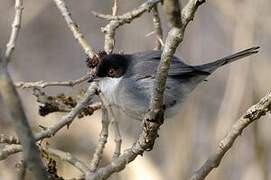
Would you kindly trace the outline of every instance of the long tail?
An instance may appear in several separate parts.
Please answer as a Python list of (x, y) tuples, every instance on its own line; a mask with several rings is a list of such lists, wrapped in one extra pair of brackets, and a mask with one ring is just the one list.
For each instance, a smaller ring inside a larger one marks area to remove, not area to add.
[(258, 53), (258, 51), (260, 47), (258, 46), (250, 48), (225, 57), (217, 60), (213, 62), (201, 65), (196, 66), (199, 70), (211, 73), (217, 69), (218, 68), (224, 65), (235, 61), (245, 57), (249, 56), (253, 54)]

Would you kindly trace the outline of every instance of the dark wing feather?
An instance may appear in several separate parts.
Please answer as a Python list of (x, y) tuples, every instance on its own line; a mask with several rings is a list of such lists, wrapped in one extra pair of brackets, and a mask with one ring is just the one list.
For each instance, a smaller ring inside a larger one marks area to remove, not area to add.
[[(146, 77), (154, 77), (155, 74), (160, 60), (162, 51), (148, 51), (144, 52), (136, 53), (130, 56), (133, 60), (132, 68), (133, 70), (133, 74), (136, 74), (140, 79)], [(204, 71), (203, 71), (198, 68), (188, 65), (183, 62), (178, 58), (175, 55), (172, 60), (168, 75), (178, 79), (181, 78), (185, 78), (192, 77), (196, 75), (208, 75), (211, 73)]]

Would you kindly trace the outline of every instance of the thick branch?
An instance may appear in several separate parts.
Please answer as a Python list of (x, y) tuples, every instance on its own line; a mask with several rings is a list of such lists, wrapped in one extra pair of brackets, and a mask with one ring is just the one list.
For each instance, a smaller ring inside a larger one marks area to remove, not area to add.
[(171, 26), (174, 27), (180, 27), (182, 26), (181, 13), (181, 8), (178, 0), (164, 0), (164, 5), (163, 3), (165, 13)]
[(190, 0), (182, 10), (181, 14), (182, 18), (182, 24), (184, 27), (185, 28), (189, 22), (193, 20), (195, 13), (199, 6), (206, 2), (206, 0)]
[(193, 175), (191, 179), (194, 180), (203, 180), (214, 168), (218, 167), (221, 161), (225, 154), (233, 145), (233, 144), (239, 135), (241, 135), (242, 131), (249, 125), (256, 120), (257, 120), (262, 116), (271, 111), (271, 92), (269, 92), (266, 96), (261, 99), (258, 103), (248, 109), (246, 113), (238, 120), (236, 122), (228, 133), (220, 142), (217, 148), (217, 149), (208, 159)]
[(23, 5), (23, 0), (15, 0), (15, 16), (12, 27), (11, 34), (9, 41), (7, 45), (7, 48), (3, 57), (2, 57), (0, 53), (0, 92), (6, 106), (11, 116), (16, 132), (23, 147), (23, 152), (25, 161), (30, 170), (33, 172), (35, 179), (47, 179), (47, 174), (41, 159), (39, 150), (36, 145), (31, 129), (26, 116), (23, 109), (19, 96), (15, 88), (12, 80), (7, 69), (7, 65), (10, 60), (11, 55), (15, 47), (16, 40), (18, 36), (19, 30), (20, 28)]
[(159, 64), (155, 80), (154, 89), (151, 100), (151, 104), (150, 109), (156, 113), (160, 112), (162, 108), (163, 102), (163, 97), (168, 71), (170, 67), (171, 60), (178, 46), (182, 42), (184, 35), (185, 29), (188, 23), (192, 20), (198, 6), (205, 2), (201, 0), (190, 0), (184, 8), (183, 7), (182, 14), (185, 14), (181, 19), (180, 8), (178, 0), (164, 0), (164, 8), (168, 16), (169, 22), (172, 27), (168, 34), (165, 44), (165, 46), (161, 56), (161, 60)]
[(94, 51), (90, 45), (89, 45), (81, 32), (80, 33), (79, 27), (73, 20), (71, 17), (71, 14), (68, 9), (65, 3), (65, 1), (61, 0), (54, 0), (55, 3), (60, 11), (66, 22), (69, 28), (72, 32), (74, 37), (78, 42), (83, 49), (85, 53), (89, 58), (94, 58), (92, 57), (96, 56)]
[(8, 73), (6, 68), (1, 66), (0, 69), (0, 92), (5, 104), (11, 115), (16, 132), (20, 142), (22, 144), (23, 148), (24, 157), (28, 167), (31, 169), (36, 179), (46, 179), (46, 172), (41, 160), (40, 153), (35, 143), (35, 141), (29, 124), (26, 116), (23, 109), (20, 99), (11, 79), (9, 73)]

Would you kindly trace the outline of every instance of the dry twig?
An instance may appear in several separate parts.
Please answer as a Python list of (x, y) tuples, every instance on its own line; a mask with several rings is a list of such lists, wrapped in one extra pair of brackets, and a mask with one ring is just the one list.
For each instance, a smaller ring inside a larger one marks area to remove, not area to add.
[(239, 135), (241, 135), (242, 131), (249, 125), (256, 120), (257, 120), (262, 116), (271, 111), (271, 92), (269, 92), (266, 96), (261, 99), (258, 103), (249, 108), (245, 114), (238, 120), (235, 123), (227, 134), (220, 142), (217, 148), (217, 149), (208, 159), (193, 175), (191, 179), (194, 180), (203, 180), (214, 168), (218, 167), (221, 161), (225, 154), (233, 145), (233, 144)]
[(90, 170), (89, 169), (85, 163), (78, 159), (74, 156), (71, 154), (67, 152), (62, 151), (58, 149), (48, 148), (43, 148), (44, 152), (45, 151), (51, 155), (55, 156), (59, 158), (63, 161), (65, 161), (72, 165), (74, 167), (81, 171), (81, 172), (85, 174), (86, 173)]
[(89, 45), (81, 32), (80, 33), (79, 27), (73, 20), (71, 17), (71, 14), (68, 9), (66, 5), (65, 1), (61, 0), (54, 0), (55, 3), (60, 11), (66, 22), (69, 28), (73, 34), (74, 37), (78, 42), (83, 49), (86, 55), (90, 58), (92, 58), (96, 56), (94, 51), (90, 45)]
[(90, 171), (92, 172), (96, 171), (97, 168), (99, 164), (102, 157), (103, 151), (105, 147), (106, 142), (107, 144), (108, 132), (109, 120), (108, 113), (104, 106), (102, 108), (102, 128), (98, 142), (98, 144), (93, 155), (93, 157), (90, 164)]
[(16, 42), (19, 34), (19, 32), (21, 25), (22, 18), (23, 6), (23, 0), (16, 0), (15, 3), (15, 16), (13, 21), (12, 26), (10, 37), (8, 42), (6, 46), (6, 50), (3, 58), (6, 64), (7, 63), (10, 61), (11, 56), (14, 51)]
[[(84, 96), (81, 100), (67, 115), (63, 116), (61, 120), (60, 120), (55, 124), (51, 126), (46, 128), (46, 130), (40, 132), (34, 135), (36, 141), (42, 140), (42, 139), (51, 137), (52, 136), (65, 126), (70, 124), (74, 119), (82, 110), (84, 108), (89, 105), (89, 102), (96, 93), (97, 89), (97, 84), (94, 82), (90, 84), (90, 85)], [(9, 139), (9, 137), (4, 135), (1, 135), (1, 143), (9, 143), (12, 145), (6, 145), (6, 149), (1, 150), (0, 153), (0, 160), (2, 160), (6, 158), (10, 155), (21, 151), (22, 150), (22, 146), (18, 144), (17, 146), (17, 143), (18, 139), (14, 138)], [(102, 106), (101, 105), (100, 103), (94, 103), (93, 105), (93, 109), (98, 109)]]
[(16, 180), (23, 180), (25, 179), (26, 169), (27, 167), (25, 162), (23, 161), (21, 161), (17, 163), (16, 164), (15, 166), (17, 171), (16, 176)]
[(114, 134), (115, 148), (113, 156), (113, 160), (114, 159), (120, 156), (121, 152), (121, 146), (122, 140), (120, 131), (118, 121), (110, 105), (104, 96), (102, 92), (99, 92), (99, 96), (102, 102), (102, 103), (106, 109), (107, 112), (110, 118)]
[(158, 9), (157, 5), (155, 5), (152, 10), (153, 17), (153, 21), (154, 29), (156, 37), (155, 44), (155, 48), (153, 49), (157, 50), (160, 50), (163, 45), (164, 47), (163, 38), (163, 31), (161, 25)]
[(116, 16), (118, 9), (118, 0), (113, 0), (112, 14), (112, 16)]
[(0, 134), (0, 143), (11, 144), (19, 144), (20, 143), (18, 138), (14, 136), (8, 136), (4, 134)]
[(44, 81), (28, 82), (19, 82), (15, 83), (15, 86), (18, 88), (43, 88), (53, 86), (57, 86), (55, 87), (61, 86), (74, 87), (74, 86), (79, 84), (90, 79), (92, 75), (89, 73), (76, 80), (72, 81), (54, 81), (48, 82)]
[(55, 124), (43, 131), (37, 134), (35, 134), (35, 138), (36, 140), (40, 140), (46, 138), (48, 138), (52, 136), (58, 131), (65, 126), (70, 124), (74, 119), (82, 110), (84, 108), (89, 105), (89, 103), (93, 96), (96, 94), (97, 90), (97, 85), (94, 81), (93, 83), (91, 83), (83, 98), (82, 99), (69, 113), (62, 117), (62, 119)]
[(20, 145), (15, 144), (11, 144), (9, 145), (5, 145), (3, 149), (1, 149), (0, 154), (0, 161), (5, 159), (11, 155), (17, 153), (17, 152), (21, 152), (23, 149), (24, 148)]
[(102, 28), (102, 32), (106, 33), (105, 34), (105, 38), (104, 49), (108, 54), (112, 52), (114, 48), (115, 42), (115, 33), (117, 28), (124, 24), (131, 23), (134, 19), (139, 17), (145, 12), (150, 10), (153, 6), (159, 2), (161, 1), (159, 0), (148, 0), (148, 1), (142, 4), (142, 5), (135, 9), (122, 15), (115, 16), (113, 15), (106, 15), (92, 11), (92, 12), (96, 17), (108, 20), (111, 21), (106, 26)]

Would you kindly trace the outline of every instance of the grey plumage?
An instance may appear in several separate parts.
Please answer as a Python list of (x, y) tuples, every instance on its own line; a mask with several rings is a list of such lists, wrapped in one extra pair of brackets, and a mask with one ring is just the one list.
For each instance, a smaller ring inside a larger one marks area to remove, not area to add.
[[(98, 67), (98, 71), (107, 71), (107, 66), (113, 66), (111, 63), (113, 63), (116, 69), (116, 64), (119, 64), (118, 60), (121, 56), (122, 60), (129, 62), (121, 67), (126, 70), (124, 70), (122, 74), (117, 77), (103, 77), (100, 83), (102, 92), (104, 92), (110, 103), (117, 107), (134, 119), (142, 119), (143, 115), (148, 109), (149, 104), (153, 88), (155, 75), (161, 56), (161, 51), (148, 51), (144, 52), (129, 55), (109, 55), (104, 60), (105, 62)], [(258, 47), (254, 47), (217, 60), (213, 62), (201, 65), (193, 66), (185, 64), (178, 58), (174, 56), (170, 67), (166, 84), (164, 103), (166, 107), (166, 111), (165, 115), (169, 117), (175, 114), (179, 106), (195, 87), (209, 75), (218, 68), (224, 65), (258, 52)]]

